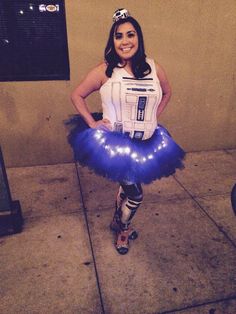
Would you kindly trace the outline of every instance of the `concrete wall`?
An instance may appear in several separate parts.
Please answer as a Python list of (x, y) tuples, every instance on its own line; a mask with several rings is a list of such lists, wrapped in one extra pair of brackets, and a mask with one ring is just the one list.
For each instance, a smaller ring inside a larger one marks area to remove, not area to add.
[[(112, 12), (119, 7), (126, 7), (140, 23), (143, 29), (147, 54), (152, 57), (164, 67), (167, 73), (173, 89), (173, 97), (166, 110), (161, 117), (160, 122), (166, 126), (186, 151), (210, 150), (236, 147), (235, 75), (236, 55), (236, 0), (148, 0), (144, 1), (131, 0), (127, 1), (103, 0), (65, 0), (66, 4), (67, 25), (71, 73), (71, 81), (25, 82), (8, 82), (0, 83), (0, 142), (4, 151), (5, 163), (9, 166), (20, 166), (42, 164), (48, 164), (72, 161), (72, 153), (66, 141), (66, 131), (63, 125), (63, 121), (70, 114), (75, 112), (70, 102), (70, 93), (87, 72), (91, 68), (103, 59), (103, 53), (111, 23)], [(98, 94), (94, 94), (87, 99), (91, 110), (100, 110), (100, 100)]]

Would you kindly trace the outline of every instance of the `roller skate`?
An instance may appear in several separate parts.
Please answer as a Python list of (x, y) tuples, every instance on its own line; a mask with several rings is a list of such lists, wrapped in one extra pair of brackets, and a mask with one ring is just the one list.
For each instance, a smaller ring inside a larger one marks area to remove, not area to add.
[(121, 230), (116, 233), (117, 237), (115, 245), (116, 249), (117, 250), (119, 254), (124, 255), (128, 253), (129, 249), (129, 231), (128, 229), (126, 230)]
[[(115, 232), (117, 233), (118, 232), (122, 229), (120, 227), (121, 223), (120, 216), (121, 215), (120, 210), (116, 205), (116, 209), (112, 222), (110, 224), (110, 229)], [(126, 229), (128, 232), (129, 241), (130, 240), (135, 240), (138, 236), (138, 232), (133, 228), (129, 225), (130, 226)]]
[[(138, 235), (138, 233), (135, 229), (130, 226), (129, 226), (127, 230), (128, 234), (129, 240), (133, 240), (137, 239)], [(110, 225), (110, 229), (115, 232), (119, 232), (120, 230), (119, 222), (117, 222), (117, 220), (113, 218), (113, 219)]]

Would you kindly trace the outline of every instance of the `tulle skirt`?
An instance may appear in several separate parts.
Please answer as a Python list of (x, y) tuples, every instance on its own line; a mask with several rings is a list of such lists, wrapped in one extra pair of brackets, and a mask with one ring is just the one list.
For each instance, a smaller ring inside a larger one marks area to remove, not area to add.
[[(176, 169), (183, 169), (183, 160), (185, 153), (181, 147), (176, 143), (165, 128), (159, 125), (150, 139), (142, 140), (133, 139), (123, 133), (113, 132), (102, 129), (93, 129), (89, 128), (80, 116), (76, 115), (66, 124), (74, 124), (74, 128), (71, 131), (68, 137), (69, 142), (73, 148), (75, 160), (79, 162), (82, 166), (87, 166), (99, 175), (106, 177), (116, 182), (149, 183), (155, 180), (163, 177), (167, 177), (175, 173)], [(92, 114), (96, 120), (102, 119), (101, 114)]]

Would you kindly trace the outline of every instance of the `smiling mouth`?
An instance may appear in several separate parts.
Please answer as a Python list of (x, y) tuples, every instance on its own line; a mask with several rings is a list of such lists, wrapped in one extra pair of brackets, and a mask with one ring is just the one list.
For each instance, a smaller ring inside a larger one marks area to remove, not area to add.
[(133, 48), (131, 47), (127, 47), (125, 48), (121, 48), (122, 52), (128, 52)]

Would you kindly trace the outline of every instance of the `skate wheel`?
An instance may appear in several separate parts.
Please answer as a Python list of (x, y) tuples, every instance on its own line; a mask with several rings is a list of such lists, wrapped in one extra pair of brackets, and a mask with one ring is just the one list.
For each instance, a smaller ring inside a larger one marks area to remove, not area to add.
[(118, 253), (122, 255), (123, 255), (127, 254), (129, 249), (125, 247), (120, 247), (122, 248), (117, 248)]
[(129, 235), (129, 239), (133, 240), (137, 239), (138, 235), (138, 232), (136, 230), (132, 231), (133, 232)]

